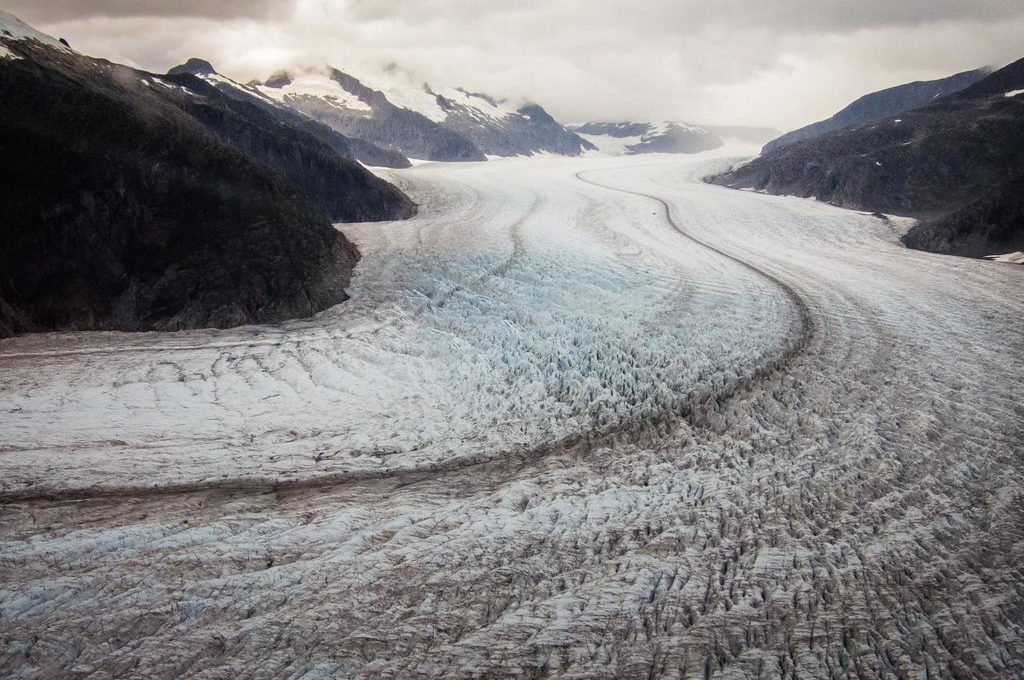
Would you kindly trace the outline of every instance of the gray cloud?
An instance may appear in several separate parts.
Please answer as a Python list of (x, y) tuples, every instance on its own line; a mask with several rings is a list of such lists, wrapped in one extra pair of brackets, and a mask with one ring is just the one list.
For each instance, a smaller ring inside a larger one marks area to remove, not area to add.
[(55, 22), (102, 17), (107, 18), (130, 17), (175, 17), (186, 16), (222, 19), (245, 17), (267, 18), (290, 11), (290, 3), (279, 0), (179, 0), (172, 2), (160, 0), (5, 0), (4, 9), (27, 21), (42, 22)]
[(1018, 0), (862, 0), (778, 0), (769, 3), (746, 0), (650, 0), (628, 4), (617, 0), (549, 0), (541, 2), (482, 0), (278, 0), (168, 3), (144, 0), (67, 0), (41, 3), (36, 0), (7, 1), (8, 9), (47, 31), (67, 37), (81, 51), (160, 71), (193, 55), (210, 59), (223, 73), (243, 81), (285, 66), (331, 64), (359, 74), (395, 61), (427, 82), (460, 85), (500, 96), (537, 100), (563, 120), (672, 118), (709, 123), (766, 124), (789, 128), (826, 116), (865, 92), (911, 80), (937, 77), (986, 64), (1000, 65), (1024, 55), (1024, 4)]

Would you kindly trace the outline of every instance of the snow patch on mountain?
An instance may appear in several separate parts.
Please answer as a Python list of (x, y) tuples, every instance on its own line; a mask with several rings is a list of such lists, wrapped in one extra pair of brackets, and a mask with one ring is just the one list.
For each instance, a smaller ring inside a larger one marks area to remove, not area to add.
[(437, 95), (432, 92), (426, 84), (418, 85), (397, 81), (391, 81), (380, 78), (368, 78), (361, 76), (357, 78), (365, 86), (383, 93), (387, 100), (395, 106), (418, 113), (435, 122), (443, 123), (449, 115), (438, 103)]
[[(382, 94), (389, 103), (396, 107), (417, 113), (436, 123), (446, 123), (453, 111), (463, 110), (482, 121), (498, 121), (510, 116), (530, 118), (521, 114), (505, 100), (498, 100), (485, 94), (472, 92), (456, 87), (433, 88), (426, 82), (418, 83), (404, 73), (397, 75), (352, 76), (360, 85)], [(319, 97), (348, 110), (372, 111), (373, 107), (326, 72), (309, 71), (300, 75), (280, 75), (256, 86), (259, 91), (285, 104), (290, 97)]]
[[(26, 24), (16, 17), (0, 10), (0, 40), (12, 41), (34, 41), (63, 50), (71, 51), (69, 47), (52, 36), (43, 33)], [(16, 57), (11, 51), (0, 46), (0, 57), (8, 58)]]
[(253, 87), (259, 93), (280, 103), (288, 105), (292, 98), (312, 97), (318, 98), (331, 105), (347, 111), (368, 112), (372, 111), (372, 107), (344, 88), (324, 73), (310, 72), (292, 77), (288, 76), (287, 81), (270, 81), (264, 84), (257, 84)]
[(517, 116), (530, 121), (531, 116), (520, 111), (515, 107), (510, 105), (507, 100), (498, 100), (482, 93), (470, 92), (461, 88), (446, 87), (437, 90), (437, 94), (449, 102), (468, 108), (480, 117), (492, 120), (498, 120), (511, 116)]

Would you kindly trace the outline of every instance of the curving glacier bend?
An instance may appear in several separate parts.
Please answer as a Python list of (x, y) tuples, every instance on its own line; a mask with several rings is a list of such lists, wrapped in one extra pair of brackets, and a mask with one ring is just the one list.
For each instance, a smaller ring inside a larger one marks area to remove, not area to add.
[(705, 157), (518, 159), (476, 164), (429, 164), (387, 174), (422, 204), (419, 216), (403, 223), (344, 225), (363, 253), (347, 304), (284, 326), (170, 334), (80, 334), (28, 336), (0, 343), (0, 669), (9, 677), (639, 677), (1011, 677), (1024, 675), (1024, 389), (1017, 374), (1024, 352), (1021, 267), (908, 251), (895, 241), (902, 224), (810, 202), (732, 191), (698, 181), (729, 159)]

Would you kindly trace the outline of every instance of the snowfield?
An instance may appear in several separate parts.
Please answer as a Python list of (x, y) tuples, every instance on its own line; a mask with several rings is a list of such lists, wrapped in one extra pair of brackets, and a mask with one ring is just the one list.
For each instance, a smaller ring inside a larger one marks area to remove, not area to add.
[(76, 333), (27, 336), (0, 342), (0, 669), (6, 677), (118, 677), (467, 678), (1016, 677), (1024, 675), (1024, 390), (1018, 374), (1024, 353), (1023, 268), (906, 250), (896, 240), (904, 224), (798, 199), (732, 191), (698, 181), (736, 160), (706, 153), (693, 157), (511, 159), (487, 163), (423, 164), (385, 174), (421, 203), (420, 215), (406, 222), (342, 226), (363, 252), (346, 304), (283, 326), (159, 334)]

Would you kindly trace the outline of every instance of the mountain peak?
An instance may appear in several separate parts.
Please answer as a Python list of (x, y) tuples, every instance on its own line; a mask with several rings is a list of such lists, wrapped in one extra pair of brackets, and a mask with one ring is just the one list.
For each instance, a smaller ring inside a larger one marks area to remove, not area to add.
[(290, 85), (294, 80), (286, 70), (280, 70), (273, 73), (264, 83), (265, 86), (277, 89)]
[(985, 78), (957, 93), (956, 97), (967, 98), (981, 98), (998, 95), (1003, 95), (1008, 92), (1024, 87), (1024, 57), (1001, 68), (989, 71)]
[(211, 63), (205, 60), (193, 57), (188, 59), (185, 63), (175, 66), (168, 70), (168, 75), (173, 75), (190, 74), (199, 76), (206, 75), (214, 75), (217, 73)]
[(66, 42), (62, 42), (51, 36), (36, 30), (13, 15), (0, 10), (0, 40), (34, 41), (63, 50), (71, 50)]
[(568, 126), (603, 153), (609, 155), (631, 155), (645, 153), (696, 153), (721, 147), (723, 143), (716, 134), (708, 130), (676, 121), (649, 122), (645, 121), (619, 121), (615, 122), (587, 122)]

